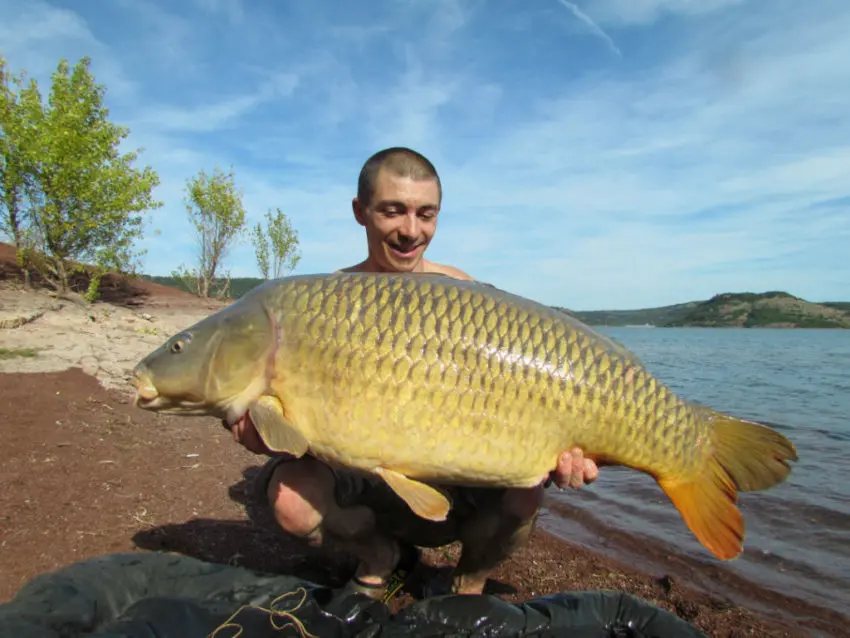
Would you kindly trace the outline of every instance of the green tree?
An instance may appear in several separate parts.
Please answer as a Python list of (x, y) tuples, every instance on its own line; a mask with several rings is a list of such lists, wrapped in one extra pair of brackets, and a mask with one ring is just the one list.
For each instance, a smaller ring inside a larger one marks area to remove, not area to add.
[(259, 270), (265, 280), (269, 280), (270, 260), (270, 250), (268, 238), (262, 228), (262, 224), (258, 222), (252, 230), (251, 236), (255, 249), (255, 254)]
[(228, 276), (223, 283), (216, 280), (229, 248), (240, 238), (245, 226), (245, 213), (241, 193), (235, 185), (233, 172), (224, 173), (217, 166), (211, 176), (202, 171), (187, 181), (185, 202), (189, 218), (197, 233), (199, 244), (199, 264), (190, 270), (182, 267), (173, 275), (182, 279), (190, 290), (203, 297), (208, 297), (213, 290), (218, 297), (226, 295)]
[(70, 275), (76, 268), (75, 263), (86, 262), (95, 266), (88, 293), (91, 298), (96, 292), (100, 276), (108, 269), (126, 271), (137, 254), (133, 249), (135, 242), (142, 234), (142, 212), (163, 205), (152, 198), (152, 191), (160, 183), (157, 174), (149, 167), (138, 169), (133, 166), (141, 151), (119, 153), (119, 145), (129, 134), (129, 130), (108, 120), (109, 111), (104, 105), (105, 87), (96, 83), (90, 70), (91, 58), (83, 57), (72, 69), (63, 58), (52, 76), (52, 85), (47, 104), (43, 106), (36, 90), (24, 100), (27, 124), (34, 133), (28, 157), (35, 192), (31, 193), (31, 214), (35, 237), (44, 256), (40, 269), (43, 277), (61, 292), (68, 292)]
[(8, 71), (5, 59), (0, 56), (0, 186), (3, 190), (1, 204), (4, 212), (0, 220), (0, 231), (12, 238), (17, 252), (21, 248), (22, 242), (24, 194), (23, 195), (25, 175), (21, 145), (22, 124), (21, 109), (16, 89), (22, 85), (24, 80), (23, 73), (16, 77)]
[(259, 221), (252, 230), (252, 240), (254, 244), (257, 262), (261, 273), (266, 281), (271, 277), (276, 279), (295, 268), (300, 259), (299, 242), (298, 234), (285, 214), (278, 208), (273, 216), (271, 210), (266, 212), (266, 230)]
[(30, 200), (36, 189), (32, 162), (34, 146), (39, 122), (40, 98), (35, 80), (26, 85), (24, 72), (14, 76), (8, 69), (6, 60), (0, 55), (0, 232), (12, 239), (18, 262), (24, 269), (25, 280), (29, 285), (29, 272), (27, 256), (27, 249), (30, 243)]

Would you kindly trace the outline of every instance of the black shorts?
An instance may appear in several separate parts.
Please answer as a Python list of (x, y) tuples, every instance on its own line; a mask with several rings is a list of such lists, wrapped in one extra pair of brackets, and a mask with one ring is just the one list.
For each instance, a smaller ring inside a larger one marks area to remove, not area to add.
[[(458, 526), (466, 519), (470, 518), (483, 510), (487, 511), (501, 507), (503, 496), (506, 490), (502, 488), (489, 488), (448, 486), (443, 488), (447, 491), (452, 502), (452, 508), (446, 521), (436, 522), (423, 519), (414, 514), (403, 500), (379, 476), (327, 466), (335, 478), (334, 497), (340, 507), (366, 506), (374, 512), (378, 527), (383, 533), (415, 545), (430, 547), (438, 547), (459, 540)], [(284, 455), (271, 458), (261, 470), (254, 484), (255, 494), (260, 502), (266, 503), (269, 484), (272, 475), (277, 466), (282, 463), (300, 461), (290, 456)]]

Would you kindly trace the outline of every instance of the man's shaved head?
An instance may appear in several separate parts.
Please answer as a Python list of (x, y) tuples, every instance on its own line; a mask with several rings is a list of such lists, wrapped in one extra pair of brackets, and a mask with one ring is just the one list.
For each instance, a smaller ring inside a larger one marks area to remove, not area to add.
[(368, 207), (371, 201), (378, 175), (382, 169), (393, 175), (400, 177), (405, 177), (415, 180), (436, 180), (441, 198), (442, 190), (440, 180), (436, 170), (432, 163), (421, 154), (411, 149), (403, 147), (392, 147), (380, 151), (371, 156), (364, 164), (359, 175), (357, 197), (362, 207)]

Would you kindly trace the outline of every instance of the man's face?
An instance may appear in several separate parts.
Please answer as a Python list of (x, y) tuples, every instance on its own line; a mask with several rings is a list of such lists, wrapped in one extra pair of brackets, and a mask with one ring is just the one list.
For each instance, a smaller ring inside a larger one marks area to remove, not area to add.
[(366, 230), (370, 252), (379, 267), (384, 271), (403, 272), (420, 270), (424, 253), (436, 231), (440, 200), (439, 188), (436, 180), (414, 180), (410, 178), (396, 176), (381, 170), (378, 175), (371, 203), (368, 208), (363, 208), (355, 197), (353, 204), (355, 218)]

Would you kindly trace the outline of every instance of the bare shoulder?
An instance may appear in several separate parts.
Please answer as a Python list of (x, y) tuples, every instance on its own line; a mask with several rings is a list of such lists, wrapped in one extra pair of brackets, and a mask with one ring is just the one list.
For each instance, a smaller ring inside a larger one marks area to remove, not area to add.
[(474, 281), (473, 277), (467, 273), (459, 269), (452, 266), (430, 262), (425, 262), (425, 271), (446, 275), (457, 279), (469, 281)]
[(345, 273), (364, 272), (366, 269), (366, 262), (364, 261), (359, 263), (345, 268), (341, 268), (333, 272), (333, 274)]
[[(422, 261), (423, 272), (428, 273), (440, 274), (461, 280), (470, 281), (476, 281), (473, 277), (467, 273), (455, 267), (424, 260)], [(361, 263), (334, 271), (335, 273), (371, 272), (367, 262), (363, 261)]]

